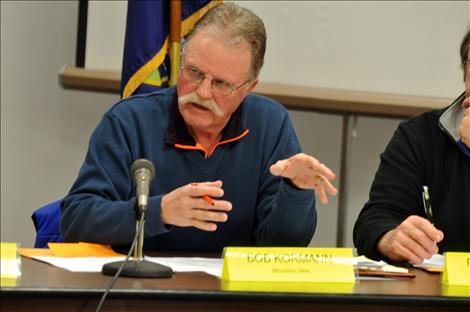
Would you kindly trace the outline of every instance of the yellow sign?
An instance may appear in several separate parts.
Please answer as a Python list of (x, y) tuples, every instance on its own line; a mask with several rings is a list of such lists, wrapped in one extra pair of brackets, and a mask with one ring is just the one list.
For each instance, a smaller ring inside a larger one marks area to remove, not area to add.
[(1, 258), (0, 265), (0, 286), (4, 287), (11, 286), (15, 286), (17, 277), (21, 276), (20, 261), (17, 252), (17, 243), (8, 243), (0, 242), (0, 254)]
[(445, 252), (444, 255), (444, 264), (443, 283), (450, 285), (459, 286), (470, 286), (470, 252)]
[(222, 280), (221, 283), (222, 290), (226, 291), (257, 292), (263, 292), (302, 293), (322, 293), (345, 294), (352, 294), (354, 290), (354, 283), (328, 283), (320, 282), (322, 283), (308, 282), (243, 282), (245, 281), (237, 282), (238, 281), (233, 282)]
[(223, 256), (224, 260), (222, 275), (223, 280), (234, 282), (244, 281), (261, 282), (311, 282), (334, 283), (355, 283), (355, 278), (352, 248), (302, 248), (288, 247), (284, 248), (278, 247), (225, 247)]
[(444, 284), (443, 286), (442, 284), (442, 294), (443, 296), (460, 297), (470, 297), (470, 286), (456, 286)]

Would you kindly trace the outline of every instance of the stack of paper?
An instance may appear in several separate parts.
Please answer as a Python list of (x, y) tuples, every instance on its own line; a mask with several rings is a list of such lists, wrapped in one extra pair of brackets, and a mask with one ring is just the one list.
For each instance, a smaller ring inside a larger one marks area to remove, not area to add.
[(403, 277), (410, 278), (416, 277), (414, 273), (409, 273), (408, 269), (391, 265), (383, 261), (376, 261), (369, 259), (364, 256), (360, 256), (354, 258), (356, 262), (355, 265), (358, 272), (359, 276), (374, 276), (378, 277), (399, 278)]
[(429, 272), (443, 272), (444, 270), (444, 256), (440, 254), (435, 254), (429, 259), (425, 259), (422, 264), (414, 265), (415, 267), (423, 269)]
[[(107, 263), (124, 260), (126, 256), (114, 252), (109, 246), (80, 242), (82, 243), (48, 243), (49, 249), (21, 248), (19, 251), (22, 256), (45, 262), (54, 266), (74, 272), (101, 272), (102, 266)], [(176, 272), (205, 272), (212, 275), (220, 277), (222, 270), (222, 259), (203, 258), (161, 257), (145, 257), (145, 260), (169, 266)]]

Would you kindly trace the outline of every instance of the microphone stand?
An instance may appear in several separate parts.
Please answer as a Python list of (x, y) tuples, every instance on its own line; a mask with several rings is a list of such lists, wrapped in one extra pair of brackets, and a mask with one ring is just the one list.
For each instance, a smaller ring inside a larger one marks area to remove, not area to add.
[(137, 205), (136, 214), (136, 246), (134, 250), (134, 259), (128, 261), (124, 260), (105, 264), (102, 268), (102, 273), (105, 275), (115, 275), (122, 266), (122, 270), (120, 274), (127, 277), (171, 277), (174, 273), (170, 267), (148, 261), (143, 259), (144, 226), (147, 210), (146, 199), (145, 204)]

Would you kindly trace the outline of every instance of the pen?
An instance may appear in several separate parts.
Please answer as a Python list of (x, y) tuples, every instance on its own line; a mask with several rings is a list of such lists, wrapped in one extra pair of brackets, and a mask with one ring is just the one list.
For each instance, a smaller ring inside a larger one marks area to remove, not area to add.
[(433, 223), (433, 215), (432, 210), (430, 197), (429, 192), (429, 190), (427, 186), (423, 186), (423, 190), (422, 194), (423, 202), (424, 209), (428, 220), (432, 223)]
[(208, 195), (203, 195), (203, 199), (208, 203), (213, 206), (214, 204), (214, 202), (212, 198)]

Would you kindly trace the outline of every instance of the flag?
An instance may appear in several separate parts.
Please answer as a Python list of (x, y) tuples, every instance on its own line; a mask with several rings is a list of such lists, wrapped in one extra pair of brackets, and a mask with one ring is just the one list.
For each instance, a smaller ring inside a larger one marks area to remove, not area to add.
[[(159, 1), (151, 0), (128, 0), (128, 6), (123, 61), (120, 93), (123, 99), (133, 94), (149, 92), (170, 86), (171, 70), (170, 57), (170, 5), (170, 0)], [(218, 1), (191, 1), (174, 1), (181, 4), (181, 37), (186, 36), (200, 17), (206, 13), (209, 9), (218, 4)], [(171, 61), (177, 66), (176, 73), (179, 69), (179, 50), (176, 55), (174, 53)], [(176, 81), (174, 76), (172, 81)]]

